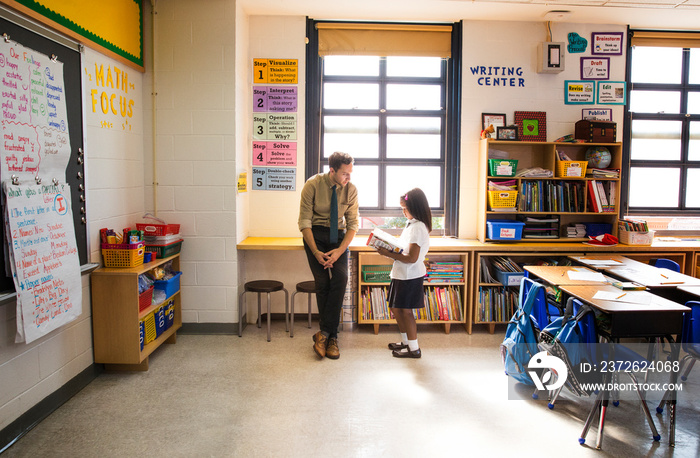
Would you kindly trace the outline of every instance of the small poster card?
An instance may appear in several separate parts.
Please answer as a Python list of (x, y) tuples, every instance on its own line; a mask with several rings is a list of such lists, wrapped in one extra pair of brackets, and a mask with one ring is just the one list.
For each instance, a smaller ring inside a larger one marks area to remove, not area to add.
[(593, 32), (591, 35), (591, 53), (594, 55), (622, 55), (623, 45), (623, 39), (624, 35), (623, 32), (609, 32), (605, 33), (601, 32)]
[(609, 80), (609, 73), (610, 57), (580, 57), (580, 78), (583, 80)]
[(595, 104), (595, 81), (575, 81), (567, 80), (565, 83), (565, 104)]
[(598, 82), (598, 97), (597, 104), (620, 105), (624, 105), (626, 102), (626, 83), (623, 81), (604, 81)]

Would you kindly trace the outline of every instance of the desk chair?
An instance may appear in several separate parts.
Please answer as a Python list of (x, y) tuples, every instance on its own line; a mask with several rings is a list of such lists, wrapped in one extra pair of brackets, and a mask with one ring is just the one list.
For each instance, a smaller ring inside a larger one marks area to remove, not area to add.
[(650, 259), (649, 264), (655, 267), (660, 268), (665, 268), (671, 270), (675, 272), (680, 273), (680, 268), (679, 264), (672, 260), (663, 258), (657, 259)]
[[(691, 308), (691, 311), (684, 314), (683, 321), (683, 328), (681, 336), (681, 344), (682, 348), (686, 354), (681, 361), (682, 374), (680, 378), (681, 382), (686, 381), (689, 374), (697, 360), (700, 359), (700, 302), (694, 301), (688, 301), (685, 305)], [(675, 420), (676, 410), (670, 402), (672, 392), (667, 390), (660, 403), (656, 409), (657, 413), (662, 414), (666, 404), (670, 405), (670, 430), (673, 434), (675, 430)], [(675, 437), (671, 437), (669, 442), (674, 443)]]
[(271, 280), (258, 280), (245, 283), (244, 288), (239, 297), (238, 305), (239, 311), (239, 337), (242, 336), (243, 323), (242, 319), (243, 315), (243, 301), (244, 297), (247, 292), (253, 292), (257, 293), (258, 301), (258, 310), (257, 327), (261, 328), (261, 294), (267, 294), (267, 341), (270, 342), (271, 338), (271, 298), (270, 293), (278, 291), (284, 291), (285, 295), (285, 330), (288, 331), (289, 295), (282, 282)]
[[(644, 394), (639, 387), (637, 380), (633, 372), (625, 372), (623, 368), (636, 365), (643, 367), (649, 365), (647, 360), (629, 348), (619, 344), (613, 344), (609, 351), (603, 345), (594, 346), (590, 345), (598, 342), (597, 333), (591, 330), (596, 325), (592, 314), (588, 314), (589, 318), (578, 321), (582, 327), (582, 342), (589, 353), (588, 358), (595, 366), (598, 361), (614, 361), (614, 375), (624, 372), (628, 374), (634, 384), (653, 437), (653, 441), (660, 441), (660, 436), (652, 418), (647, 404), (644, 398)], [(608, 400), (604, 398), (606, 391), (599, 391), (594, 404), (584, 424), (584, 428), (578, 442), (583, 445), (596, 413), (600, 413), (596, 448), (601, 449)], [(574, 302), (574, 309), (579, 309), (582, 305), (578, 299), (572, 298)], [(604, 377), (602, 383), (610, 382), (612, 378)]]
[(311, 295), (316, 293), (316, 286), (315, 281), (306, 281), (297, 283), (296, 287), (296, 291), (293, 292), (291, 298), (291, 309), (290, 332), (290, 337), (293, 337), (294, 328), (295, 302), (295, 297), (297, 293), (307, 293), (308, 307), (308, 328), (311, 328), (312, 314)]

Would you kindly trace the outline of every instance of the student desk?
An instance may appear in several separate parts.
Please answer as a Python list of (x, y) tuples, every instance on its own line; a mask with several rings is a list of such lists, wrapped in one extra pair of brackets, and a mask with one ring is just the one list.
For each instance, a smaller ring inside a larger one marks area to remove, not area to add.
[(523, 267), (526, 271), (547, 283), (554, 286), (575, 285), (604, 285), (608, 283), (608, 281), (573, 280), (569, 278), (568, 272), (584, 270), (591, 273), (595, 273), (595, 271), (587, 268), (588, 267), (565, 266), (539, 266), (531, 265)]
[(610, 275), (640, 284), (652, 289), (669, 288), (676, 288), (679, 286), (700, 285), (700, 279), (675, 272), (671, 270), (642, 264), (643, 267), (636, 267), (632, 268), (626, 267), (605, 268), (603, 271)]
[[(562, 290), (571, 296), (576, 297), (596, 309), (610, 315), (610, 328), (606, 332), (613, 340), (630, 337), (659, 337), (670, 335), (680, 334), (682, 329), (683, 313), (690, 311), (689, 308), (645, 291), (626, 291), (626, 297), (638, 298), (645, 303), (638, 304), (593, 298), (597, 291), (622, 292), (617, 288), (609, 285), (599, 286), (575, 286), (561, 286)], [(670, 403), (669, 442), (671, 446), (675, 446), (675, 414), (676, 402), (675, 391), (673, 391)], [(605, 417), (602, 407), (596, 447), (600, 448), (601, 444)], [(597, 404), (594, 404), (585, 426), (581, 437), (585, 438)], [(680, 348), (678, 343), (673, 343), (672, 348), (671, 361), (678, 360)], [(676, 383), (678, 374), (672, 371), (670, 383)], [(607, 407), (607, 398), (602, 401), (603, 407)]]
[[(579, 263), (596, 270), (603, 270), (607, 268), (620, 267), (627, 267), (631, 268), (643, 266), (648, 266), (648, 265), (621, 255), (598, 255), (568, 256), (568, 258)], [(606, 261), (611, 261), (607, 263)]]
[(700, 300), (700, 285), (694, 285), (688, 286), (682, 285), (684, 286), (678, 286), (677, 289), (682, 292), (687, 294), (690, 295), (694, 296), (694, 300)]

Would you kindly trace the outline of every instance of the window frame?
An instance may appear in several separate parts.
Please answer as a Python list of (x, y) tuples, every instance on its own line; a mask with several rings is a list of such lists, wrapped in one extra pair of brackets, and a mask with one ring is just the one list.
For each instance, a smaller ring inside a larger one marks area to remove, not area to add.
[[(376, 165), (380, 167), (378, 198), (379, 209), (360, 207), (361, 216), (401, 217), (401, 211), (385, 201), (386, 194), (385, 183), (386, 176), (383, 170), (392, 165), (440, 165), (443, 179), (441, 185), (441, 208), (433, 208), (434, 216), (445, 216), (444, 235), (457, 235), (459, 191), (461, 77), (461, 49), (462, 33), (461, 22), (452, 24), (451, 46), (452, 57), (442, 63), (441, 78), (407, 77), (386, 77), (386, 62), (383, 58), (380, 63), (382, 70), (379, 77), (365, 77), (323, 76), (323, 59), (318, 55), (318, 32), (315, 25), (319, 22), (307, 17), (307, 56), (306, 75), (307, 79), (306, 100), (306, 179), (322, 171), (325, 164), (322, 141), (323, 129), (323, 115), (352, 116), (380, 116), (380, 122), (380, 139), (379, 158), (355, 158), (355, 165)], [(386, 118), (394, 115), (416, 117), (441, 117), (441, 150), (439, 159), (406, 159), (386, 157)], [(383, 105), (377, 110), (323, 110), (322, 105), (322, 87), (325, 82), (341, 82), (351, 80), (355, 82), (365, 81), (380, 84), (380, 99)], [(382, 110), (387, 97), (384, 91), (387, 84), (435, 84), (442, 79), (441, 102), (442, 110)]]
[[(692, 92), (700, 92), (700, 84), (689, 84), (690, 60), (690, 48), (683, 47), (681, 70), (681, 83), (633, 83), (631, 74), (632, 68), (633, 53), (632, 38), (628, 43), (626, 79), (628, 88), (627, 100), (631, 99), (632, 91), (668, 91), (680, 94), (680, 104), (678, 113), (643, 113), (631, 112), (629, 102), (625, 107), (625, 122), (623, 133), (625, 141), (623, 146), (622, 195), (621, 215), (643, 216), (700, 216), (700, 208), (686, 206), (687, 178), (689, 169), (700, 169), (700, 161), (690, 161), (688, 157), (691, 122), (700, 122), (700, 114), (687, 114), (688, 95)], [(639, 120), (679, 121), (681, 125), (681, 143), (680, 158), (676, 160), (648, 160), (632, 159), (632, 122)], [(680, 169), (678, 201), (676, 207), (630, 207), (630, 177), (632, 168), (661, 168)], [(635, 30), (628, 30), (628, 36), (633, 37)]]

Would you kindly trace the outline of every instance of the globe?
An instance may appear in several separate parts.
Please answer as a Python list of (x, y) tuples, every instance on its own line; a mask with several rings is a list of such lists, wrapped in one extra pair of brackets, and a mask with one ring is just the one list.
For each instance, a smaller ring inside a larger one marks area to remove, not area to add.
[(585, 158), (588, 162), (588, 167), (599, 168), (605, 168), (609, 166), (611, 162), (611, 154), (609, 150), (605, 147), (599, 146), (595, 146), (587, 149), (585, 154)]

